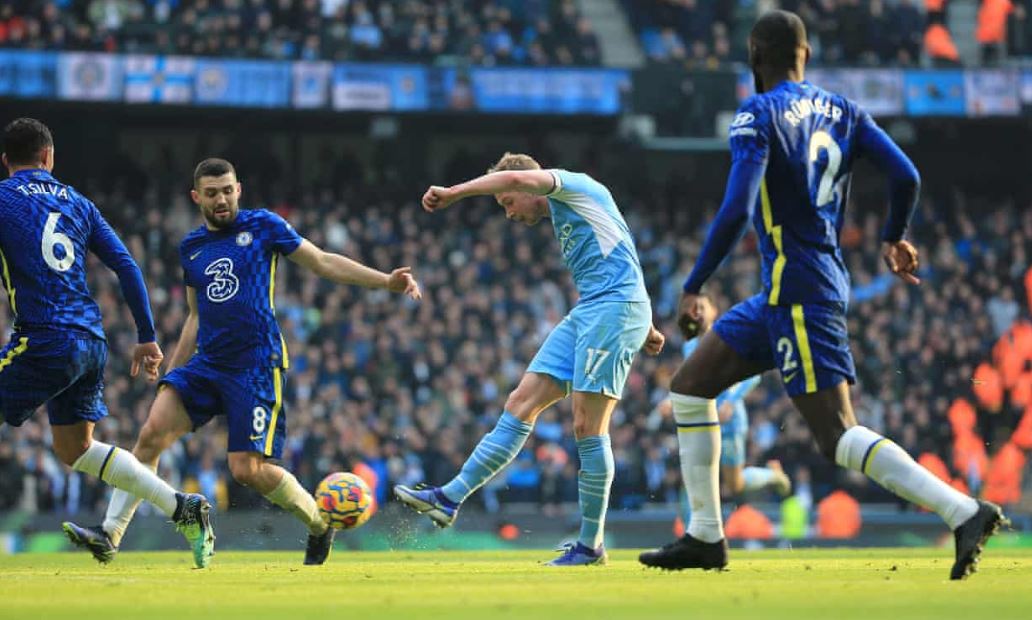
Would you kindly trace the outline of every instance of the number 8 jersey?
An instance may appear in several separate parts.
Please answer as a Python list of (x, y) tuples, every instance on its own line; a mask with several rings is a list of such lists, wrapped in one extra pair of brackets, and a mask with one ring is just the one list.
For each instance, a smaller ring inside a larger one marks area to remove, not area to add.
[(290, 365), (287, 350), (275, 317), (274, 292), (278, 256), (292, 254), (300, 245), (303, 239), (283, 217), (269, 211), (241, 209), (230, 227), (220, 230), (211, 230), (203, 226), (188, 234), (180, 244), (180, 258), (186, 284), (196, 290), (199, 317), (197, 352), (205, 359), (222, 368), (286, 368)]
[(864, 132), (876, 129), (874, 121), (853, 102), (808, 83), (784, 81), (768, 92), (756, 95), (745, 101), (731, 125), (729, 139), (733, 161), (746, 160), (767, 166), (753, 220), (760, 242), (764, 290), (768, 305), (785, 305), (824, 301), (848, 302), (850, 281), (840, 250), (839, 238), (853, 164), (862, 149)]

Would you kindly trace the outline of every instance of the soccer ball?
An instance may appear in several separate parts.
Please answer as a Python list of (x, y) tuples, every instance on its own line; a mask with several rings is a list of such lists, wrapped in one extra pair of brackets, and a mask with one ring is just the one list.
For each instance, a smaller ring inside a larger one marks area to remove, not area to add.
[(368, 521), (372, 514), (373, 495), (368, 485), (358, 476), (349, 472), (338, 472), (326, 476), (318, 485), (314, 495), (322, 517), (334, 529), (351, 529), (359, 527)]

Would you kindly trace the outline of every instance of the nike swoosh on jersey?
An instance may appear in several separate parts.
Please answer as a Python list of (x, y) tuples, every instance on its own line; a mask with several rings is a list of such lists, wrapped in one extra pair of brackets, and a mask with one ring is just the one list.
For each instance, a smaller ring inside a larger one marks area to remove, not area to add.
[(798, 373), (798, 371), (796, 371), (788, 375), (783, 376), (783, 382), (786, 384), (790, 383), (795, 377)]
[(203, 251), (198, 251), (190, 256), (189, 259), (191, 261), (197, 258)]

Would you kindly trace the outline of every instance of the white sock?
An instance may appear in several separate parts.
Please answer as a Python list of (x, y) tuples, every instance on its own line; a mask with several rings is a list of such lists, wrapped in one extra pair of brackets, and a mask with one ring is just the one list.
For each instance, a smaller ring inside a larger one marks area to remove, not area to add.
[(98, 477), (104, 482), (114, 487), (153, 504), (167, 516), (172, 517), (177, 506), (176, 491), (157, 476), (155, 472), (139, 462), (132, 453), (93, 439), (90, 446), (73, 465), (74, 470)]
[(715, 400), (678, 394), (671, 394), (674, 417), (678, 427), (678, 439), (681, 471), (690, 509), (690, 519), (687, 531), (693, 538), (710, 543), (717, 542), (724, 538), (719, 491), (719, 481), (718, 464), (720, 452), (720, 433)]
[(757, 467), (745, 467), (742, 474), (743, 484), (743, 492), (757, 491), (772, 485), (775, 479), (775, 473), (772, 469)]
[(265, 496), (270, 501), (291, 513), (302, 521), (311, 533), (315, 535), (320, 535), (324, 533), (328, 526), (320, 515), (316, 501), (304, 488), (292, 474), (284, 470), (282, 479), (278, 485)]
[(863, 473), (891, 492), (915, 504), (934, 511), (954, 530), (977, 512), (978, 506), (975, 500), (961, 493), (936, 477), (930, 472), (915, 462), (908, 454), (893, 442), (862, 426), (855, 426), (844, 432), (836, 447), (836, 462), (843, 467)]
[[(120, 489), (114, 489), (101, 528), (107, 533), (112, 543), (118, 547), (134, 515), (142, 500)], [(156, 471), (156, 468), (151, 470)]]

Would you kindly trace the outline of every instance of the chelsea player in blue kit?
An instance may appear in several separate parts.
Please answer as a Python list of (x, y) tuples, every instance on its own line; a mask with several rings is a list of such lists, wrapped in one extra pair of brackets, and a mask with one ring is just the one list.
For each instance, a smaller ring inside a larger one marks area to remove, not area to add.
[(713, 398), (737, 381), (777, 367), (789, 396), (809, 425), (822, 454), (840, 466), (863, 473), (900, 497), (938, 513), (954, 532), (956, 557), (950, 576), (959, 580), (973, 573), (984, 543), (1005, 520), (998, 506), (963, 495), (920, 466), (895, 443), (856, 423), (847, 387), (855, 380), (845, 323), (850, 284), (838, 241), (853, 162), (866, 156), (889, 177), (890, 213), (883, 231), (883, 256), (890, 270), (906, 282), (917, 285), (918, 252), (904, 237), (917, 200), (920, 178), (912, 163), (875, 122), (853, 102), (804, 81), (804, 68), (811, 55), (803, 23), (794, 13), (773, 10), (760, 18), (750, 34), (748, 51), (758, 93), (743, 104), (729, 131), (732, 161), (725, 198), (684, 288), (678, 324), (689, 337), (698, 331), (700, 289), (752, 220), (759, 238), (764, 292), (734, 307), (719, 319), (670, 382), (675, 416), (679, 431), (681, 466), (693, 513), (685, 536), (657, 550), (643, 553), (639, 560), (646, 565), (669, 569), (725, 567), (727, 558), (717, 485), (718, 423)]
[[(274, 290), (278, 258), (282, 255), (321, 277), (344, 284), (387, 289), (418, 300), (422, 294), (408, 266), (386, 274), (340, 255), (325, 252), (298, 234), (282, 217), (263, 209), (239, 210), (241, 186), (230, 162), (215, 158), (202, 161), (195, 169), (192, 198), (199, 207), (205, 224), (187, 235), (179, 247), (189, 312), (170, 364), (172, 369), (160, 382), (159, 391), (133, 452), (141, 461), (155, 467), (162, 452), (183, 435), (202, 426), (218, 415), (226, 415), (228, 430), (228, 464), (233, 477), (300, 519), (309, 531), (304, 564), (323, 564), (331, 551), (334, 531), (322, 520), (315, 501), (292, 474), (268, 459), (280, 459), (286, 435), (286, 412), (283, 400), (284, 375), (289, 366), (288, 352), (275, 317)], [(139, 502), (126, 494), (113, 495), (103, 526), (88, 528), (109, 538), (113, 549), (117, 547)]]
[(521, 450), (539, 413), (572, 393), (575, 432), (580, 463), (578, 484), (582, 522), (577, 542), (565, 545), (562, 554), (548, 565), (563, 566), (606, 563), (603, 541), (604, 520), (615, 466), (608, 432), (610, 417), (621, 395), (631, 364), (640, 348), (657, 355), (663, 346), (663, 335), (652, 326), (651, 307), (632, 236), (609, 191), (588, 175), (561, 170), (541, 170), (539, 164), (527, 155), (506, 153), (488, 174), (452, 187), (431, 186), (422, 199), (424, 209), (432, 213), (468, 196), (493, 195), (510, 220), (531, 226), (548, 217), (580, 296), (579, 302), (549, 335), (508, 400), (495, 429), (483, 437), (456, 477), (442, 487), (394, 487), (397, 498), (418, 512), (428, 515), (440, 528), (452, 525), (462, 502), (508, 464)]
[[(74, 470), (94, 476), (139, 501), (147, 499), (172, 520), (192, 545), (196, 560), (212, 536), (208, 516), (209, 505), (204, 496), (179, 494), (128, 452), (93, 439), (94, 424), (108, 414), (103, 398), (104, 370), (108, 351), (99, 308), (90, 295), (86, 280), (86, 253), (91, 251), (116, 273), (137, 327), (138, 342), (132, 354), (131, 376), (137, 376), (142, 367), (148, 380), (156, 380), (163, 353), (157, 343), (147, 292), (139, 267), (94, 204), (73, 188), (60, 182), (51, 174), (54, 164), (54, 143), (49, 129), (37, 119), (19, 118), (5, 127), (2, 159), (10, 177), (0, 183), (0, 273), (14, 319), (14, 334), (0, 353), (0, 422), (19, 427), (45, 403), (52, 432), (55, 455)], [(85, 542), (66, 526), (65, 531), (78, 545)]]

